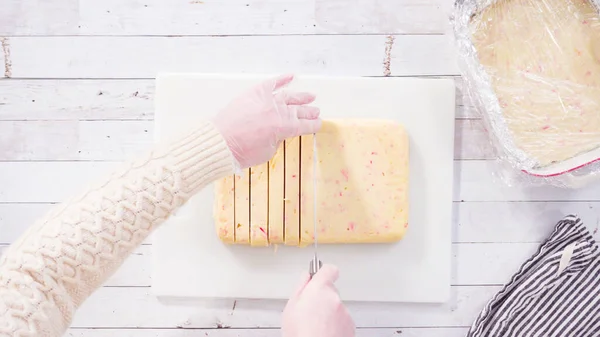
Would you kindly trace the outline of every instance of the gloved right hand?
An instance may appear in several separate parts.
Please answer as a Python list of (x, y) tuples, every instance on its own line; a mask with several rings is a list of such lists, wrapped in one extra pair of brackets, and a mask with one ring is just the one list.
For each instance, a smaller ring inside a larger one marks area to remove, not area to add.
[(343, 304), (334, 285), (339, 275), (338, 269), (331, 265), (325, 265), (310, 279), (308, 273), (303, 276), (300, 285), (288, 302), (283, 312), (282, 331), (283, 337), (353, 337), (355, 333), (355, 325), (347, 310)]

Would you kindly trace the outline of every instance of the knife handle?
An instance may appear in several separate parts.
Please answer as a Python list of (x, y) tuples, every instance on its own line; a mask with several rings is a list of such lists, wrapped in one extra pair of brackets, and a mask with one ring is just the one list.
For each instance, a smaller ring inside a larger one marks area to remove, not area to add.
[(312, 278), (322, 267), (322, 261), (318, 260), (316, 256), (310, 261), (309, 272), (311, 280)]

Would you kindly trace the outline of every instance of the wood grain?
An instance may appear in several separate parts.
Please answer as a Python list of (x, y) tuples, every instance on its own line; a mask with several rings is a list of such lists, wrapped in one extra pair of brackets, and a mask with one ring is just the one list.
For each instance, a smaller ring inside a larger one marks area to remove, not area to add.
[(490, 135), (486, 129), (485, 125), (481, 119), (460, 119), (455, 121), (454, 154), (454, 158), (457, 160), (473, 160), (492, 159), (497, 158), (497, 151), (492, 144)]
[(1, 74), (0, 78), (8, 78), (12, 76), (12, 62), (10, 52), (10, 47), (9, 40), (5, 37), (0, 37), (0, 74)]
[(0, 35), (37, 35), (71, 34), (75, 33), (79, 17), (79, 0), (73, 0), (49, 1), (37, 0), (3, 0), (0, 15)]
[[(0, 121), (0, 130), (6, 130), (0, 134), (0, 160), (7, 161), (29, 161), (50, 160), (121, 161), (129, 159), (151, 149), (153, 142), (153, 132), (154, 126), (152, 121), (136, 121), (132, 120), (112, 121), (96, 120), (92, 121), (62, 120), (54, 120), (46, 121), (39, 120), (35, 121)], [(462, 159), (475, 160), (496, 158), (495, 153), (483, 124), (480, 119), (460, 119), (455, 121), (455, 159)]]
[[(64, 337), (112, 337), (114, 336), (125, 337), (196, 337), (201, 336), (214, 337), (280, 337), (281, 333), (280, 329), (249, 329), (241, 331), (237, 329), (179, 329), (175, 328), (159, 329), (88, 329), (83, 328), (79, 329), (70, 329)], [(447, 328), (359, 328), (356, 332), (356, 337), (459, 337), (464, 337), (469, 329), (465, 327), (449, 327)]]
[(548, 237), (558, 221), (568, 214), (577, 214), (594, 234), (600, 239), (598, 229), (600, 222), (600, 202), (521, 202), (517, 202), (455, 202), (453, 206), (453, 227), (455, 231), (454, 242), (467, 243), (471, 242), (480, 243), (541, 243)]
[(26, 202), (30, 203), (61, 202), (83, 191), (95, 181), (99, 181), (121, 166), (121, 163), (109, 162), (0, 162), (0, 187), (0, 202)]
[[(103, 120), (153, 120), (155, 84), (153, 79), (149, 79), (127, 80), (129, 79), (111, 80), (96, 79), (92, 80), (45, 80), (41, 79), (29, 80), (9, 79), (0, 82), (0, 120), (11, 121), (42, 120), (78, 120), (82, 121)], [(470, 101), (465, 102), (461, 91), (462, 81), (461, 77), (450, 77), (455, 79), (456, 87), (456, 117), (460, 119), (471, 119), (480, 117), (479, 113), (470, 105)]]
[[(263, 73), (294, 72), (308, 74), (357, 76), (383, 76), (385, 55), (386, 36), (378, 35), (302, 35), (298, 36), (237, 36), (215, 37), (9, 37), (12, 62), (12, 78), (155, 78), (158, 72)], [(454, 49), (447, 38), (441, 35), (396, 35), (392, 49), (390, 72), (391, 76), (458, 75)], [(45, 55), (41, 63), (39, 55)]]
[(253, 35), (328, 34), (334, 33), (351, 34), (372, 34), (443, 33), (446, 29), (447, 6), (440, 6), (439, 1), (429, 0), (395, 1), (321, 0), (317, 1), (305, 0), (282, 1), (272, 0), (193, 1), (181, 0), (166, 2), (158, 0), (130, 1), (109, 0), (100, 2), (89, 0), (65, 0), (48, 2), (36, 0), (3, 0), (3, 9), (0, 13), (0, 35), (196, 35)]
[[(518, 271), (519, 266), (534, 253), (539, 245), (538, 243), (466, 243), (458, 244), (453, 244), (453, 259), (452, 263), (455, 268), (452, 278), (452, 284), (460, 286), (493, 286), (502, 285), (510, 280), (510, 276)], [(152, 246), (147, 244), (137, 248), (132, 255), (127, 258), (123, 265), (104, 285), (110, 287), (150, 287), (152, 276)], [(6, 248), (6, 246), (0, 246), (0, 251)], [(480, 272), (485, 269), (485, 273)]]
[[(456, 118), (459, 119), (477, 119), (481, 118), (483, 114), (476, 108), (472, 106), (458, 105), (456, 108)], [(465, 102), (460, 102), (463, 103)]]
[[(104, 328), (108, 327), (131, 328), (214, 328), (218, 326), (235, 328), (280, 327), (281, 316), (285, 301), (245, 300), (237, 300), (233, 311), (234, 300), (223, 300), (203, 301), (193, 306), (163, 306), (152, 293), (151, 288), (106, 287), (100, 289), (85, 302), (75, 316), (72, 327), (79, 328)], [(422, 304), (347, 303), (348, 309), (358, 327), (467, 327), (484, 305), (501, 288), (496, 286), (461, 286), (452, 288), (452, 298), (448, 303), (440, 305)]]
[(155, 85), (153, 80), (12, 80), (0, 81), (0, 120), (22, 121), (27, 120), (143, 120), (153, 118), (153, 100)]
[[(455, 139), (454, 218), (452, 300), (444, 305), (349, 303), (349, 308), (359, 327), (389, 327), (357, 330), (357, 336), (464, 337), (475, 316), (553, 228), (556, 221), (569, 212), (579, 214), (598, 238), (600, 198), (593, 187), (577, 191), (548, 188), (528, 188), (517, 182), (508, 186), (499, 173), (483, 124), (456, 66), (455, 53), (448, 36), (436, 35), (447, 32), (447, 13), (453, 2), (444, 0), (367, 1), (355, 0), (229, 0), (225, 1), (93, 0), (2, 0), (0, 15), (0, 79), (0, 156), (0, 252), (48, 209), (119, 166), (119, 162), (150, 148), (152, 141), (154, 79), (161, 71), (298, 73), (355, 76), (411, 76), (455, 77), (457, 85)], [(280, 336), (278, 329), (244, 329), (259, 327), (279, 327), (283, 302), (255, 301), (216, 301), (193, 307), (170, 307), (160, 304), (151, 292), (152, 250), (150, 238), (129, 257), (119, 271), (83, 305), (66, 336), (185, 337)]]
[(495, 161), (467, 160), (469, 161), (455, 161), (454, 178), (454, 201), (461, 201), (585, 201), (598, 201), (597, 185), (592, 185), (579, 189), (563, 189), (556, 187), (531, 185), (536, 181), (539, 185), (539, 180), (519, 171), (509, 169)]
[(465, 78), (460, 76), (455, 77), (455, 82), (457, 97), (456, 104), (460, 106), (476, 106), (475, 102), (470, 95), (471, 95), (468, 90), (467, 83)]

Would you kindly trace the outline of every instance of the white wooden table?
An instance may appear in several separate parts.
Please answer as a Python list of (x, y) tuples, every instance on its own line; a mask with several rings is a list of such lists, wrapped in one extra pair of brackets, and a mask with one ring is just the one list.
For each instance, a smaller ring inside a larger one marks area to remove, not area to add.
[[(453, 254), (453, 300), (445, 305), (402, 305), (356, 304), (348, 306), (359, 328), (358, 336), (463, 336), (477, 313), (531, 254), (565, 213), (579, 213), (594, 231), (599, 223), (600, 192), (597, 186), (576, 192), (547, 188), (527, 189), (506, 186), (492, 174), (493, 156), (480, 120), (468, 101), (463, 99), (454, 50), (446, 33), (446, 16), (452, 0), (207, 0), (201, 1), (179, 0), (0, 0), (0, 155), (0, 245), (8, 246), (35, 218), (82, 187), (90, 179), (115, 167), (115, 163), (148, 149), (152, 144), (154, 78), (158, 71), (237, 72), (290, 72), (319, 74), (374, 76), (441, 76), (457, 78), (456, 158)], [(216, 303), (214, 308), (164, 307), (150, 294), (151, 267), (150, 243), (144, 244), (129, 258), (121, 270), (81, 307), (67, 336), (185, 337), (192, 336), (278, 336), (282, 303), (259, 301), (228, 301)]]

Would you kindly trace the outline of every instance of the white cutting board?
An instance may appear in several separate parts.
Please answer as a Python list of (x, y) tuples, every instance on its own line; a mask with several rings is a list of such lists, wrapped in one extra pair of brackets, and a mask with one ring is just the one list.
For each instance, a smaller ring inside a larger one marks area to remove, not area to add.
[[(342, 298), (347, 301), (418, 302), (445, 302), (450, 296), (451, 262), (451, 220), (452, 204), (455, 91), (453, 79), (323, 77), (298, 76), (288, 89), (310, 91), (317, 95), (316, 106), (320, 107), (322, 118), (376, 118), (397, 120), (405, 125), (410, 138), (409, 227), (403, 241), (393, 244), (319, 245), (319, 257), (323, 262), (338, 265), (341, 278), (336, 282)], [(245, 298), (286, 299), (297, 284), (301, 273), (308, 270), (313, 252), (312, 248), (231, 246), (222, 244), (216, 234), (212, 215), (214, 195), (212, 183), (188, 202), (155, 233), (153, 247), (153, 291), (163, 301), (195, 300), (205, 298)], [(254, 75), (164, 74), (157, 78), (155, 122), (157, 140), (173, 138), (196, 123), (210, 117), (237, 95), (267, 77)]]

